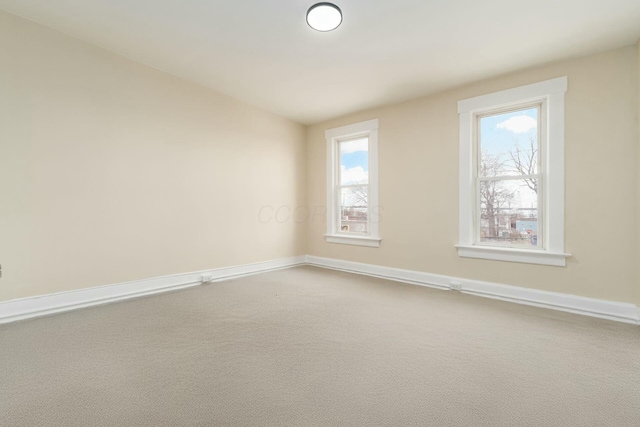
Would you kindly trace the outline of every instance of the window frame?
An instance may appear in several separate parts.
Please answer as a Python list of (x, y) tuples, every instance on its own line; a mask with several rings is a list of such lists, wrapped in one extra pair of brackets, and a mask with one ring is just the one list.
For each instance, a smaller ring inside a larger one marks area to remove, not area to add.
[[(371, 247), (379, 247), (381, 240), (379, 236), (378, 187), (378, 119), (365, 121), (324, 131), (327, 144), (327, 227), (325, 238), (328, 243), (333, 243), (355, 245)], [(341, 231), (340, 224), (341, 190), (344, 186), (340, 185), (340, 161), (339, 142), (368, 137), (368, 176), (367, 193), (368, 211), (367, 217), (368, 223), (368, 233), (345, 232)]]
[[(456, 247), (460, 257), (475, 258), (558, 266), (565, 266), (568, 254), (564, 252), (564, 96), (567, 89), (567, 76), (463, 100), (458, 102), (460, 134), (459, 229), (459, 241)], [(538, 186), (541, 194), (538, 194), (538, 212), (540, 246), (533, 248), (523, 248), (512, 246), (480, 243), (480, 211), (478, 166), (480, 161), (479, 151), (479, 119), (488, 115), (523, 109), (540, 104), (538, 119)]]

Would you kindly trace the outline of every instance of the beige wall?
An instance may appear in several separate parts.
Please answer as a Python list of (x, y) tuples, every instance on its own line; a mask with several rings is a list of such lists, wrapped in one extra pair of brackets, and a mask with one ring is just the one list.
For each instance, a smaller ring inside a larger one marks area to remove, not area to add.
[(0, 12), (0, 255), (3, 276), (0, 280), (0, 301), (79, 288), (305, 254), (305, 227), (292, 221), (260, 221), (257, 214), (262, 206), (304, 205), (306, 149), (304, 127), (28, 21)]
[[(0, 283), (0, 301), (105, 284), (293, 256), (304, 253), (640, 304), (639, 244), (640, 164), (640, 45), (524, 71), (388, 107), (358, 113), (306, 128), (306, 145), (304, 127), (83, 42), (0, 11), (0, 261), (4, 271)], [(563, 268), (458, 258), (454, 246), (457, 240), (458, 154), (457, 100), (564, 75), (569, 76), (566, 116), (566, 250), (574, 255)], [(324, 243), (324, 216), (312, 214), (306, 226), (288, 216), (289, 210), (306, 203), (315, 214), (325, 207), (325, 129), (373, 118), (380, 118), (380, 186), (382, 247), (375, 249)], [(271, 217), (275, 209), (285, 206), (277, 220)]]
[[(325, 224), (321, 217), (309, 223), (308, 254), (382, 265), (625, 302), (640, 303), (638, 288), (638, 213), (636, 204), (638, 168), (638, 144), (636, 76), (637, 50), (633, 46), (593, 56), (570, 60), (520, 72), (404, 103), (351, 115), (309, 127), (307, 131), (308, 187), (307, 201), (313, 206), (325, 206), (325, 129), (374, 118), (379, 118), (379, 194), (382, 216), (380, 227), (382, 245), (378, 249), (325, 243)], [(569, 89), (566, 95), (566, 250), (573, 254), (566, 268), (459, 258), (454, 247), (458, 236), (458, 126), (457, 101), (463, 99), (565, 75), (569, 78)]]

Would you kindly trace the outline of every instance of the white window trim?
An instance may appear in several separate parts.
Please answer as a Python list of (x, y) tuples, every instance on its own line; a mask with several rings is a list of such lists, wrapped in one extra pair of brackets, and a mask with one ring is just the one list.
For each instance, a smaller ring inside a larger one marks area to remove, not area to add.
[[(381, 240), (379, 235), (378, 188), (378, 119), (371, 120), (327, 130), (325, 136), (327, 143), (327, 232), (325, 236), (327, 242), (372, 247), (379, 247)], [(360, 235), (340, 233), (338, 229), (339, 214), (336, 190), (337, 186), (338, 141), (359, 136), (368, 136), (369, 140), (368, 151), (369, 166), (368, 203), (369, 233)]]
[[(564, 251), (564, 96), (567, 89), (567, 76), (459, 101), (458, 110), (460, 121), (460, 170), (459, 193), (459, 241), (456, 247), (460, 257), (475, 258), (557, 266), (565, 266), (568, 255)], [(546, 169), (543, 173), (543, 202), (542, 206), (544, 222), (543, 235), (544, 249), (525, 249), (479, 245), (475, 244), (474, 232), (475, 214), (474, 158), (473, 121), (476, 115), (484, 111), (509, 107), (545, 99), (547, 104), (546, 143), (542, 152)]]

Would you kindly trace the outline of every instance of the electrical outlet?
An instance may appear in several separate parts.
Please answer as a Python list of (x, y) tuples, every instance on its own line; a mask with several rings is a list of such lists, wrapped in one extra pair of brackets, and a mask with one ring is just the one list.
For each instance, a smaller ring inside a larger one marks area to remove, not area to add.
[(462, 289), (462, 283), (457, 281), (451, 281), (450, 284), (450, 289), (456, 291), (461, 291)]
[(212, 281), (213, 279), (212, 275), (202, 275), (201, 278), (201, 283), (207, 283)]

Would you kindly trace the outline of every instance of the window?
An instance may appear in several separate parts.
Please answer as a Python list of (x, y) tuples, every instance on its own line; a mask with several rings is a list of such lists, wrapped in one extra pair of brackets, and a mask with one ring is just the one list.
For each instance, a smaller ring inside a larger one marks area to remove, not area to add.
[(367, 121), (325, 131), (327, 143), (327, 231), (326, 238), (327, 242), (375, 247), (379, 247), (381, 240), (378, 235), (377, 152), (377, 138), (378, 120)]
[(564, 95), (567, 85), (566, 76), (530, 85), (465, 100), (458, 102), (460, 117), (460, 224), (458, 254), (463, 257), (564, 266), (568, 255), (564, 253)]

